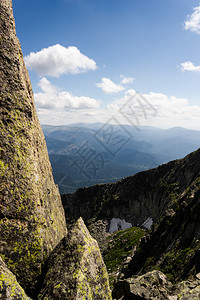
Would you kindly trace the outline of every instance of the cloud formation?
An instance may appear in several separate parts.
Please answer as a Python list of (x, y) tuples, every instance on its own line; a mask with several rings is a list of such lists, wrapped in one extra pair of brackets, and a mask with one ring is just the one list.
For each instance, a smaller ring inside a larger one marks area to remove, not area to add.
[(109, 78), (103, 77), (101, 80), (101, 82), (96, 84), (96, 86), (102, 89), (104, 93), (110, 94), (117, 93), (122, 91), (126, 89), (121, 85), (120, 84), (116, 84), (111, 80)]
[(32, 52), (27, 56), (25, 56), (25, 60), (26, 66), (29, 70), (33, 70), (40, 76), (45, 76), (58, 77), (63, 74), (69, 73), (74, 74), (82, 73), (91, 70), (95, 70), (97, 67), (95, 61), (82, 54), (77, 47), (69, 47), (67, 48), (57, 44), (56, 45), (45, 48), (38, 52)]
[(92, 98), (82, 96), (80, 97), (75, 96), (70, 93), (66, 91), (60, 91), (55, 87), (44, 77), (40, 80), (39, 85), (42, 91), (38, 93), (34, 94), (35, 101), (37, 109), (43, 109), (59, 111), (68, 111), (83, 110), (98, 109), (100, 105), (99, 101), (96, 100)]
[[(169, 128), (179, 126), (191, 129), (196, 129), (200, 130), (199, 115), (200, 117), (200, 106), (196, 105), (191, 105), (187, 98), (179, 98), (174, 96), (170, 96), (160, 93), (151, 92), (147, 94), (140, 94), (144, 98), (137, 101), (133, 96), (137, 93), (132, 89), (125, 92), (122, 98), (113, 101), (103, 109), (99, 107), (99, 102), (93, 99), (85, 97), (75, 97), (69, 93), (65, 92), (60, 92), (54, 87), (45, 80), (47, 79), (42, 79), (40, 83), (42, 88), (47, 92), (47, 99), (44, 91), (41, 95), (36, 94), (37, 110), (39, 118), (42, 124), (53, 124), (55, 125), (70, 124), (78, 122), (92, 123), (99, 122), (105, 123), (113, 116), (119, 123), (140, 126), (153, 126), (161, 128)], [(120, 113), (120, 109), (125, 105), (126, 106), (123, 110), (124, 114)], [(51, 100), (48, 99), (51, 94)], [(86, 109), (82, 109), (83, 106)], [(127, 119), (125, 117), (127, 113)]]
[[(148, 94), (141, 94), (142, 98), (138, 100), (134, 97), (136, 93), (133, 89), (129, 89), (131, 90), (126, 91), (124, 97), (120, 99), (114, 101), (107, 106), (107, 109), (113, 114), (119, 113), (118, 114), (121, 123), (132, 124), (143, 126), (153, 126), (163, 128), (168, 128), (172, 127), (179, 126), (187, 128), (200, 129), (199, 121), (200, 111), (200, 106), (194, 105), (190, 105), (188, 99), (184, 98), (178, 98), (174, 96), (168, 96), (164, 94), (160, 93), (151, 92)], [(120, 113), (121, 108), (124, 115)]]
[(124, 77), (123, 75), (119, 76), (122, 78), (121, 83), (121, 84), (125, 84), (123, 85), (134, 83), (132, 82), (136, 79), (132, 77)]
[(181, 65), (181, 71), (187, 71), (200, 72), (200, 66), (195, 66), (192, 62), (188, 61), (187, 61), (183, 63), (181, 63), (180, 67)]
[(196, 7), (195, 6), (194, 10), (193, 14), (192, 14), (187, 17), (187, 21), (185, 21), (184, 28), (186, 30), (190, 30), (191, 32), (195, 32), (199, 34), (200, 34), (200, 6)]

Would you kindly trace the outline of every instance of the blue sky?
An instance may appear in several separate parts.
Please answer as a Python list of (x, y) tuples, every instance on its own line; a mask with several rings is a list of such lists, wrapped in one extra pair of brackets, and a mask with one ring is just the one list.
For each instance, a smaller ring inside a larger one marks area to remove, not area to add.
[(153, 117), (149, 111), (148, 117), (142, 119), (142, 115), (137, 104), (132, 104), (141, 118), (140, 125), (148, 125), (166, 128), (176, 126), (182, 126), (187, 128), (200, 129), (199, 119), (200, 107), (200, 1), (182, 0), (139, 0), (45, 0), (39, 1), (13, 0), (13, 7), (16, 24), (17, 34), (20, 41), (35, 95), (35, 100), (39, 118), (41, 123), (52, 124), (66, 124), (81, 121), (86, 122), (105, 121), (114, 115), (122, 123), (128, 122), (119, 112), (120, 108), (134, 95), (135, 91), (143, 95), (147, 101), (157, 109), (157, 115)]

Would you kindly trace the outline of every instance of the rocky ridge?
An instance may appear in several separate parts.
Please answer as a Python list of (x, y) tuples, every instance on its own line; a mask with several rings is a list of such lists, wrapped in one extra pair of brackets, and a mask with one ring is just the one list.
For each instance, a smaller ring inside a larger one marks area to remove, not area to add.
[[(151, 217), (154, 222), (151, 228), (147, 230), (145, 235), (137, 245), (137, 249), (133, 249), (131, 256), (128, 248), (130, 241), (126, 241), (128, 264), (124, 256), (118, 265), (117, 274), (119, 280), (129, 280), (135, 281), (137, 276), (156, 270), (163, 271), (174, 290), (174, 284), (194, 278), (200, 271), (200, 225), (199, 221), (200, 213), (200, 149), (179, 160), (173, 161), (167, 164), (159, 166), (158, 168), (139, 173), (131, 177), (126, 178), (114, 184), (97, 185), (89, 188), (79, 189), (75, 194), (61, 196), (67, 213), (71, 213), (71, 217), (81, 214), (89, 228), (92, 235), (102, 242), (102, 240), (107, 241), (109, 232), (113, 218), (117, 218), (124, 219), (134, 225), (145, 225), (144, 220)], [(115, 244), (111, 245), (104, 243), (102, 250), (104, 260), (115, 248)], [(108, 266), (113, 264), (115, 258), (110, 257), (110, 261), (105, 260)], [(121, 243), (121, 247), (123, 247), (124, 238), (122, 234)], [(101, 234), (97, 229), (99, 224), (101, 224)], [(117, 291), (119, 285), (115, 285), (115, 291)]]
[(62, 195), (62, 200), (66, 213), (66, 217), (68, 222), (81, 216), (88, 225), (92, 222), (99, 220), (107, 221), (107, 232), (109, 230), (112, 218), (119, 218), (128, 222), (133, 226), (141, 226), (148, 218), (152, 218), (154, 222), (158, 221), (166, 209), (174, 205), (175, 205), (177, 197), (182, 194), (196, 177), (199, 176), (200, 168), (199, 164), (197, 162), (199, 150), (183, 159), (173, 161), (150, 170), (138, 173), (136, 175), (125, 178), (116, 183), (102, 184), (89, 187), (81, 188), (73, 194)]

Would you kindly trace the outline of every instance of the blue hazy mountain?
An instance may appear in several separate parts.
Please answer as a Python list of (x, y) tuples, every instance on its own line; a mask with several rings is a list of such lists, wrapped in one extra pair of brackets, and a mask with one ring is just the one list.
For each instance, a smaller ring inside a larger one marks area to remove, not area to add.
[(91, 124), (87, 123), (77, 123), (72, 125), (55, 126), (47, 125), (42, 126), (46, 141), (55, 181), (59, 186), (61, 193), (73, 192), (78, 188), (84, 186), (88, 186), (99, 183), (113, 182), (141, 171), (150, 169), (172, 160), (181, 158), (200, 147), (200, 131), (190, 130), (180, 127), (176, 127), (169, 129), (161, 129), (153, 127), (140, 127), (139, 129), (128, 125), (113, 125), (98, 123)]

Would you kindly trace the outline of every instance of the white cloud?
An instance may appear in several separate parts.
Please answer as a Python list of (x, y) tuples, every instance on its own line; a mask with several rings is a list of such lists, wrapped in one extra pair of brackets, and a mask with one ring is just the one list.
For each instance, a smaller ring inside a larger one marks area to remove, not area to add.
[(196, 7), (195, 6), (193, 14), (188, 16), (187, 19), (187, 21), (185, 21), (185, 25), (184, 28), (185, 30), (189, 30), (193, 32), (195, 32), (199, 34), (200, 34), (200, 6)]
[[(142, 98), (138, 101), (133, 97), (136, 93), (134, 89), (127, 90), (122, 98), (111, 102), (104, 108), (100, 108), (100, 102), (92, 98), (86, 97), (80, 97), (74, 96), (70, 93), (65, 91), (61, 91), (50, 83), (46, 78), (42, 78), (39, 84), (42, 90), (42, 92), (35, 94), (35, 99), (38, 115), (41, 123), (59, 125), (80, 122), (90, 123), (95, 122), (106, 122), (113, 116), (122, 124), (137, 125), (137, 120), (140, 126), (153, 126), (161, 128), (168, 128), (178, 126), (180, 126), (191, 129), (196, 129), (200, 130), (200, 125), (199, 121), (200, 115), (200, 106), (196, 105), (191, 105), (187, 98), (179, 98), (174, 96), (170, 96), (160, 93), (151, 92), (147, 94), (141, 94)], [(128, 118), (126, 118), (118, 111), (125, 105), (125, 109), (124, 111)], [(134, 101), (129, 102), (130, 98)], [(131, 117), (131, 122), (129, 121)]]
[[(114, 101), (107, 106), (107, 108), (111, 113), (117, 115), (121, 123), (132, 124), (143, 126), (153, 126), (163, 128), (168, 128), (176, 126), (181, 126), (187, 128), (196, 129), (200, 129), (199, 119), (200, 115), (200, 106), (194, 105), (190, 105), (188, 99), (184, 98), (178, 98), (174, 96), (169, 97), (165, 94), (152, 92), (148, 94), (140, 94), (144, 98), (139, 101), (133, 97), (136, 93), (133, 89), (126, 91), (124, 97), (120, 99)], [(124, 114), (127, 118), (121, 115), (119, 111), (124, 105), (126, 109), (123, 109)], [(132, 101), (128, 100), (132, 99)]]
[(121, 83), (121, 84), (125, 84), (123, 85), (128, 84), (134, 83), (132, 82), (136, 79), (132, 77), (124, 77), (123, 75), (119, 76), (122, 78)]
[(195, 66), (192, 62), (188, 61), (187, 61), (183, 63), (181, 63), (180, 67), (181, 65), (181, 70), (184, 71), (189, 71), (200, 72), (200, 66)]
[(74, 47), (70, 47), (66, 48), (58, 44), (45, 48), (40, 51), (36, 53), (32, 52), (27, 56), (25, 56), (25, 62), (28, 69), (33, 70), (40, 76), (47, 76), (58, 77), (63, 74), (68, 73), (75, 74), (85, 72), (89, 70), (95, 70), (97, 67), (95, 61), (89, 58), (81, 53), (78, 48)]
[(51, 84), (49, 80), (48, 80), (44, 77), (42, 78), (41, 78), (38, 84), (38, 85), (41, 89), (44, 92), (49, 94), (53, 94), (57, 93), (58, 89)]
[(101, 83), (97, 83), (96, 86), (102, 89), (103, 91), (104, 92), (108, 94), (117, 93), (122, 91), (126, 89), (121, 85), (120, 84), (116, 84), (111, 80), (108, 78), (104, 77), (101, 79)]
[(51, 110), (52, 109), (56, 111), (64, 111), (83, 110), (98, 109), (100, 105), (99, 101), (96, 100), (92, 98), (82, 96), (80, 97), (75, 96), (70, 93), (66, 91), (59, 91), (59, 89), (51, 85), (51, 84), (46, 78), (42, 78), (39, 83), (40, 89), (41, 87), (42, 92), (41, 92), (34, 94), (35, 101), (37, 109), (47, 109)]

